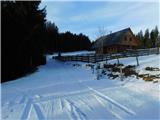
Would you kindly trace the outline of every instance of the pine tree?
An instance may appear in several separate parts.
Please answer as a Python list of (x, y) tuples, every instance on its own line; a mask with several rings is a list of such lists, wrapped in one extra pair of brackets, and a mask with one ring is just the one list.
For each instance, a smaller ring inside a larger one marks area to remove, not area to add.
[(158, 26), (156, 26), (154, 31), (155, 33), (155, 46), (157, 46), (158, 42), (158, 37), (159, 33)]
[(45, 64), (44, 46), (45, 32), (45, 17), (46, 13), (45, 12), (45, 8), (40, 10), (38, 7), (40, 3), (40, 1), (26, 1), (28, 2), (22, 1), (2, 1), (1, 3), (2, 7), (1, 12), (2, 20), (1, 18), (2, 29), (1, 27), (2, 33), (2, 82), (8, 80), (14, 79), (23, 75), (31, 71), (41, 64)]
[(152, 40), (152, 47), (155, 47), (156, 45), (156, 40), (155, 31), (153, 29), (150, 34), (151, 42)]
[(142, 30), (139, 31), (141, 32), (137, 32), (139, 33), (135, 36), (139, 39), (140, 44), (139, 45), (140, 48), (144, 47), (144, 38)]
[(53, 52), (57, 51), (58, 47), (57, 49), (58, 45), (58, 41), (59, 37), (58, 39), (59, 33), (58, 32), (58, 28), (54, 23), (48, 22), (46, 24), (46, 53), (49, 54), (47, 53), (52, 54), (53, 54)]
[(148, 48), (150, 45), (149, 36), (150, 38), (149, 29), (146, 29), (144, 36), (144, 41), (143, 42), (144, 48)]

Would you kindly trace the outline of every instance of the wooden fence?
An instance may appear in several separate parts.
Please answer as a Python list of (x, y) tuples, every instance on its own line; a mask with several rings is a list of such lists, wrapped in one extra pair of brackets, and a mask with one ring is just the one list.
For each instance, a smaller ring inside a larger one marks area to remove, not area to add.
[(119, 61), (118, 59), (120, 58), (129, 57), (134, 57), (148, 55), (154, 54), (158, 54), (160, 53), (160, 49), (158, 48), (152, 48), (148, 49), (144, 49), (132, 50), (128, 50), (125, 52), (113, 54), (109, 54), (97, 55), (98, 54), (90, 55), (80, 55), (82, 56), (78, 55), (68, 56), (55, 57), (55, 59), (58, 59), (62, 61), (79, 61), (83, 62), (94, 63), (103, 61), (107, 61), (113, 59), (117, 59)]

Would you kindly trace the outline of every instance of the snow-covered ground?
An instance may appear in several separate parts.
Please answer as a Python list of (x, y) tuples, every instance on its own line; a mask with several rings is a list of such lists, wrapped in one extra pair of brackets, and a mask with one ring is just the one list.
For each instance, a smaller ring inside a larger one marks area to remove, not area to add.
[[(78, 120), (112, 120), (123, 119), (128, 120), (132, 119), (141, 120), (156, 120), (160, 119), (160, 81), (157, 83), (150, 82), (146, 82), (141, 79), (138, 79), (134, 76), (126, 78), (121, 82), (119, 77), (113, 80), (108, 78), (107, 76), (100, 80), (96, 80), (96, 72), (92, 73), (93, 72), (90, 67), (86, 66), (87, 63), (77, 62), (62, 62), (53, 60), (51, 56), (48, 56), (47, 63), (45, 66), (40, 66), (37, 72), (28, 76), (9, 82), (1, 84), (2, 92), (2, 103), (1, 108), (2, 113), (1, 115), (2, 119), (15, 120), (22, 120), (26, 119), (41, 120), (45, 119), (48, 120)], [(160, 67), (160, 55), (152, 55), (148, 56), (139, 57), (140, 66), (135, 69), (140, 73), (148, 72), (144, 68), (148, 66), (153, 67)], [(126, 65), (136, 65), (136, 60), (134, 57), (120, 59), (120, 62)], [(118, 61), (115, 60), (111, 60), (110, 63), (114, 63)]]

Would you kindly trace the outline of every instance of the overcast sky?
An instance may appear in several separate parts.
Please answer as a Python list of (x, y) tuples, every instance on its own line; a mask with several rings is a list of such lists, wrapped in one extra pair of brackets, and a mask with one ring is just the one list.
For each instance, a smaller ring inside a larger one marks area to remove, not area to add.
[(47, 20), (54, 22), (58, 27), (60, 32), (70, 31), (77, 34), (82, 33), (88, 35), (91, 40), (95, 40), (97, 36), (99, 28), (104, 29), (108, 34), (110, 31), (114, 32), (125, 28), (130, 27), (134, 33), (136, 33), (142, 29), (143, 31), (147, 28), (151, 29), (155, 27), (157, 24), (160, 29), (159, 16), (160, 18), (160, 3), (156, 0), (130, 0), (130, 2), (128, 2), (124, 0), (113, 0), (103, 1), (99, 2), (95, 0), (96, 1), (80, 1), (76, 2), (72, 0), (72, 1), (63, 0), (63, 1), (44, 0), (40, 5), (40, 9), (46, 6), (47, 17), (46, 15)]

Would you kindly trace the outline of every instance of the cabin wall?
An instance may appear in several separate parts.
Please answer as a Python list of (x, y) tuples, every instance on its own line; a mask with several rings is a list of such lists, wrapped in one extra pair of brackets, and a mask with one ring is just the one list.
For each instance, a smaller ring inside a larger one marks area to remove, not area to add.
[(104, 53), (116, 53), (117, 51), (118, 50), (116, 45), (111, 45), (113, 46), (106, 46), (102, 49), (104, 49)]
[(103, 51), (102, 48), (96, 48), (96, 54), (101, 54), (114, 53), (126, 51), (128, 49), (135, 49), (136, 47), (135, 46), (123, 45), (114, 45), (110, 46), (107, 46), (103, 47)]
[(96, 48), (96, 54), (103, 54), (103, 48), (102, 47), (100, 48)]
[(138, 46), (138, 41), (136, 37), (131, 33), (133, 32), (128, 31), (125, 35), (124, 33), (124, 37), (123, 35), (119, 43), (121, 45), (131, 46), (130, 47), (131, 49), (134, 45), (134, 47)]

